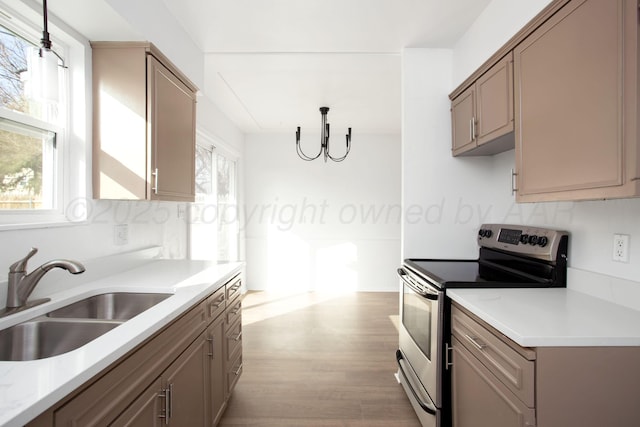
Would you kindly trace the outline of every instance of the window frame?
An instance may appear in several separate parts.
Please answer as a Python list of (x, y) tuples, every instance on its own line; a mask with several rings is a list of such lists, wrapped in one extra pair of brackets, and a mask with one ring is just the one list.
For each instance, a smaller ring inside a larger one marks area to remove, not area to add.
[[(56, 136), (56, 179), (55, 205), (53, 209), (24, 210), (0, 210), (0, 231), (8, 230), (55, 227), (86, 223), (92, 205), (87, 198), (91, 182), (90, 176), (91, 108), (91, 79), (90, 46), (89, 41), (56, 17), (50, 15), (48, 23), (54, 50), (63, 56), (66, 68), (65, 84), (60, 94), (64, 103), (60, 125), (40, 120), (24, 114), (0, 108), (0, 115), (8, 119), (55, 132)], [(0, 7), (0, 19), (3, 25), (32, 41), (41, 29), (42, 21), (42, 11), (38, 4), (29, 4), (16, 1), (8, 1)]]

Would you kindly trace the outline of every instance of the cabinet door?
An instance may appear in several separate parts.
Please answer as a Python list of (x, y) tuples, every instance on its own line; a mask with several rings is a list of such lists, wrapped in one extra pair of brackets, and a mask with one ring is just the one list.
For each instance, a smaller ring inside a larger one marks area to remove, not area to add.
[(157, 379), (154, 383), (127, 408), (110, 426), (115, 427), (159, 427), (165, 425), (164, 414), (164, 407), (165, 399), (162, 392), (162, 387), (161, 380)]
[(195, 342), (173, 363), (162, 376), (165, 389), (169, 390), (170, 395), (168, 408), (169, 414), (169, 425), (178, 426), (188, 426), (193, 427), (210, 425), (210, 395), (209, 382), (210, 372), (209, 351), (210, 347), (205, 334), (201, 334)]
[(452, 385), (452, 409), (453, 427), (516, 427), (535, 426), (535, 410), (528, 407), (518, 399), (481, 363), (454, 337), (452, 337), (453, 350)]
[[(479, 78), (476, 83), (476, 89), (477, 101), (476, 105), (477, 117), (477, 142), (479, 146), (514, 131), (513, 96), (513, 56), (511, 52)], [(510, 138), (510, 147), (502, 147), (500, 151), (504, 151), (508, 148), (513, 148), (513, 138)]]
[(625, 132), (629, 143), (636, 145), (634, 134), (636, 118), (623, 116), (625, 111), (636, 100), (635, 83), (627, 84), (638, 76), (633, 62), (636, 57), (637, 41), (624, 32), (637, 33), (637, 2), (622, 0), (573, 0), (520, 44), (514, 51), (516, 95), (516, 157), (518, 201), (564, 200), (608, 197), (618, 190), (610, 190), (624, 183)]
[(451, 111), (452, 129), (452, 147), (453, 155), (455, 156), (476, 147), (475, 128), (475, 86), (472, 85), (452, 101)]
[(195, 121), (196, 117), (195, 102), (195, 94), (166, 68), (152, 56), (148, 55), (147, 60), (148, 84), (148, 100), (149, 118), (151, 129), (150, 139), (151, 153), (151, 160), (149, 176), (151, 199), (159, 200), (194, 201), (195, 193)]
[(225, 353), (224, 349), (225, 333), (225, 325), (224, 316), (220, 316), (207, 330), (207, 337), (210, 347), (210, 379), (212, 416), (214, 425), (219, 421), (225, 407), (226, 396), (225, 395)]

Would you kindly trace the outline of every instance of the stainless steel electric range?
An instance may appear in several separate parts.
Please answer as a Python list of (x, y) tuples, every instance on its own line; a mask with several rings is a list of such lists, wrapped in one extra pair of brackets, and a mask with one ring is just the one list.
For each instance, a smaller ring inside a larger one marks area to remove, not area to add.
[(422, 259), (406, 259), (398, 270), (401, 290), (399, 345), (396, 355), (399, 367), (398, 378), (410, 399), (423, 427), (448, 427), (450, 423), (450, 374), (449, 370), (450, 342), (449, 314), (451, 305), (446, 296), (446, 290), (453, 288), (501, 288), (566, 287), (568, 232), (535, 227), (497, 224), (484, 224), (478, 232), (479, 258), (474, 260)]

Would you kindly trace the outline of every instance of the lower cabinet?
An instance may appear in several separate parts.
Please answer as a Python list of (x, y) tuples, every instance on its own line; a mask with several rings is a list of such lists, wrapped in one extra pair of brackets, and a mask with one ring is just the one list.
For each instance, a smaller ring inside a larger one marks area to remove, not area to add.
[[(233, 293), (235, 301), (226, 301), (226, 287), (240, 285), (240, 277), (236, 276), (175, 321), (89, 382), (29, 423), (27, 427), (64, 426), (115, 426), (148, 427), (154, 426), (197, 427), (208, 427), (216, 425), (222, 416), (229, 397), (241, 372), (236, 363), (242, 353), (241, 336), (241, 300), (238, 293)], [(228, 318), (235, 319), (234, 325), (228, 325)], [(236, 359), (230, 361), (228, 356), (231, 352)], [(234, 344), (231, 350), (227, 348), (230, 341)], [(229, 372), (237, 373), (230, 379)]]
[(166, 397), (162, 393), (162, 384), (161, 379), (158, 379), (141, 395), (110, 425), (114, 427), (138, 427), (151, 426), (158, 427), (165, 424), (165, 419), (158, 416), (164, 409), (165, 401), (162, 400)]
[(452, 341), (453, 347), (453, 356), (452, 360), (454, 368), (452, 376), (452, 417), (456, 427), (468, 426), (483, 427), (490, 427), (535, 426), (535, 410), (528, 407), (522, 402), (499, 381), (492, 372), (488, 369), (474, 356), (454, 337)]
[(207, 330), (207, 338), (209, 345), (211, 358), (209, 359), (211, 376), (210, 388), (212, 415), (213, 425), (217, 424), (221, 417), (226, 407), (227, 396), (225, 378), (225, 352), (224, 348), (225, 332), (225, 327), (224, 316), (220, 316)]
[(637, 401), (640, 394), (640, 371), (637, 367), (640, 356), (640, 347), (548, 347), (526, 348), (520, 346), (481, 320), (454, 304), (451, 311), (452, 347), (452, 423), (454, 427), (556, 427), (565, 426), (598, 427), (606, 426), (633, 427), (640, 426), (640, 412), (637, 408)]

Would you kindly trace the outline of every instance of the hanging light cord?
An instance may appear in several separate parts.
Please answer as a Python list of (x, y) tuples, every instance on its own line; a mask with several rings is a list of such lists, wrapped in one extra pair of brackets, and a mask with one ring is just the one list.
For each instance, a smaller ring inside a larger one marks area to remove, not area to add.
[(52, 49), (52, 43), (50, 39), (50, 35), (48, 31), (48, 15), (47, 0), (43, 0), (43, 31), (42, 35), (40, 53), (40, 57), (43, 57), (43, 53), (42, 50), (44, 49), (52, 53), (63, 63), (59, 66), (63, 68), (67, 68), (64, 60), (56, 51)]
[(312, 161), (318, 158), (322, 154), (324, 153), (324, 157), (325, 163), (329, 159), (335, 162), (340, 162), (344, 160), (350, 152), (351, 144), (351, 128), (348, 128), (348, 132), (346, 135), (346, 153), (341, 157), (333, 157), (329, 152), (329, 146), (330, 126), (327, 122), (327, 114), (330, 108), (326, 107), (320, 107), (321, 117), (321, 143), (320, 150), (316, 156), (312, 157), (305, 155), (300, 146), (300, 140), (301, 128), (297, 126), (296, 137), (296, 150), (300, 158), (306, 161)]
[(49, 50), (51, 50), (52, 42), (51, 44), (50, 36), (48, 32), (48, 17), (47, 4), (47, 0), (43, 0), (43, 22), (44, 20), (43, 29), (41, 44), (42, 48)]

